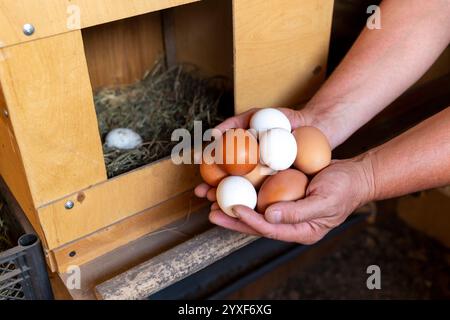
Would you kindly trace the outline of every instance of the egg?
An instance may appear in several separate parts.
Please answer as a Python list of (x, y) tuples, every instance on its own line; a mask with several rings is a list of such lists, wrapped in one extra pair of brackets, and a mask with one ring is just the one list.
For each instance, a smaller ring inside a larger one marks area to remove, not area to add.
[(242, 176), (252, 171), (257, 165), (259, 161), (259, 152), (257, 139), (249, 132), (243, 129), (231, 129), (226, 131), (219, 141), (217, 143), (215, 151), (215, 162), (220, 165), (220, 167), (230, 175)]
[(219, 184), (221, 180), (227, 176), (228, 176), (228, 173), (223, 170), (220, 166), (214, 163), (209, 164), (203, 161), (200, 165), (200, 174), (204, 181), (211, 186), (215, 187)]
[(259, 144), (261, 161), (267, 166), (276, 171), (284, 170), (290, 167), (295, 161), (297, 154), (297, 144), (293, 135), (287, 130), (280, 128), (273, 128), (261, 134)]
[(230, 176), (223, 179), (219, 184), (217, 188), (216, 193), (217, 202), (222, 211), (228, 215), (232, 217), (236, 217), (232, 211), (233, 206), (238, 205), (243, 205), (253, 209), (256, 207), (257, 201), (257, 194), (255, 189), (249, 181), (243, 177), (239, 176)]
[(257, 211), (263, 214), (269, 206), (280, 201), (293, 201), (301, 199), (305, 196), (308, 180), (307, 176), (300, 171), (293, 169), (286, 169), (288, 170), (281, 171), (266, 179), (259, 190), (257, 204)]
[(245, 178), (251, 182), (253, 186), (257, 189), (261, 186), (265, 179), (266, 179), (270, 176), (276, 173), (276, 171), (262, 164), (258, 164), (252, 171), (244, 176), (244, 178)]
[(263, 132), (270, 129), (277, 128), (281, 128), (286, 130), (290, 132), (291, 130), (291, 125), (289, 119), (285, 116), (283, 112), (279, 111), (278, 109), (270, 108), (264, 108), (254, 113), (250, 120), (250, 128), (256, 131), (259, 135)]
[(307, 174), (315, 174), (330, 164), (331, 160), (331, 147), (325, 135), (320, 130), (315, 127), (309, 126), (303, 126), (305, 127), (300, 127), (294, 130), (293, 134), (296, 140), (298, 150), (294, 165), (298, 169)]
[(140, 135), (134, 131), (130, 129), (126, 128), (117, 128), (110, 131), (105, 138), (105, 142), (107, 147), (125, 150), (130, 150), (138, 147), (143, 141)]

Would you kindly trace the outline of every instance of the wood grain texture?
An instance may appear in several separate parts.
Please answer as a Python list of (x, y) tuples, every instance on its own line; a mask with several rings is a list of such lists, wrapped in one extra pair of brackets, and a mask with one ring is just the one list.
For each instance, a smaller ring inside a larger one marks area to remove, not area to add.
[[(49, 249), (53, 249), (97, 231), (123, 219), (156, 205), (176, 195), (192, 189), (193, 185), (198, 184), (201, 180), (197, 165), (174, 165), (170, 159), (164, 159), (154, 163), (82, 190), (42, 207), (38, 208), (39, 217), (48, 242)], [(63, 205), (69, 200), (73, 201), (75, 205), (73, 209), (67, 211)]]
[(24, 166), (34, 204), (38, 207), (69, 194), (106, 179), (106, 172), (92, 94), (80, 31), (74, 31), (65, 34), (1, 49), (7, 58), (0, 62), (0, 76), (8, 108), (11, 123)]
[(7, 117), (4, 113), (7, 108), (1, 87), (0, 85), (0, 174), (11, 192), (23, 211), (24, 211), (30, 222), (40, 237), (44, 246), (46, 246), (46, 242), (38, 219), (37, 214), (31, 195), (21, 156), (12, 127), (10, 122), (9, 113)]
[(205, 0), (186, 6), (182, 6), (171, 9), (170, 16), (173, 26), (173, 41), (175, 48), (176, 62), (191, 63), (199, 67), (204, 74), (208, 76), (225, 76), (231, 80), (233, 79), (233, 48), (232, 3), (230, 0)]
[[(80, 15), (80, 27), (84, 28), (151, 12), (171, 7), (194, 2), (199, 0), (44, 0), (2, 0), (0, 3), (0, 40), (3, 46), (8, 46), (27, 41), (39, 39), (73, 30), (74, 26), (69, 23), (73, 20), (67, 20), (72, 17), (74, 12), (71, 6), (78, 6)], [(22, 27), (24, 23), (32, 23), (35, 27), (36, 31), (32, 36), (28, 37), (23, 34)]]
[(450, 194), (448, 195), (438, 189), (423, 191), (419, 196), (406, 196), (399, 199), (397, 203), (398, 207), (397, 208), (398, 215), (410, 226), (437, 240), (449, 249), (450, 247), (450, 214)]
[(124, 84), (131, 84), (142, 78), (146, 70), (151, 69), (157, 60), (163, 57), (164, 50), (163, 45), (161, 25), (161, 14), (156, 12), (131, 18), (100, 25), (82, 30), (84, 45), (91, 83), (94, 90), (104, 86)]
[(257, 239), (258, 237), (235, 232), (220, 227), (216, 227), (181, 244), (174, 248), (115, 277), (96, 286), (97, 296), (102, 299), (109, 300), (129, 300), (144, 299), (150, 295), (172, 284), (185, 278)]
[[(168, 225), (172, 222), (197, 212), (198, 209), (206, 205), (205, 201), (196, 197), (191, 190), (151, 208), (122, 220), (114, 224), (78, 240), (53, 250), (53, 253), (56, 261), (58, 272), (64, 273), (70, 265), (82, 265), (118, 248), (143, 236), (148, 235), (158, 229)], [(75, 256), (70, 256), (70, 252), (75, 252)]]
[(309, 98), (318, 88), (323, 81), (325, 74), (331, 28), (333, 0), (233, 0), (234, 37), (235, 95), (235, 112), (239, 113), (252, 107), (283, 106), (290, 107)]
[[(116, 249), (98, 257), (91, 261), (80, 265), (81, 276), (81, 288), (71, 288), (70, 293), (75, 300), (96, 299), (95, 290), (95, 286), (120, 274), (188, 240), (196, 235), (204, 232), (212, 227), (208, 220), (208, 215), (209, 211), (207, 207), (195, 212), (188, 217), (176, 221), (156, 231), (145, 235)], [(71, 273), (59, 273), (65, 283)]]

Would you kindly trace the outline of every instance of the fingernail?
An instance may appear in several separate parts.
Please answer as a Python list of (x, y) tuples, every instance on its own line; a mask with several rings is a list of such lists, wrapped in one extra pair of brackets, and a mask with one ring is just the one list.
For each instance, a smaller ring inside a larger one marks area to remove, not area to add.
[(233, 206), (231, 210), (234, 215), (238, 218), (240, 218), (239, 212), (238, 212)]
[(270, 220), (274, 223), (280, 223), (281, 221), (281, 211), (277, 210), (273, 210), (268, 213)]

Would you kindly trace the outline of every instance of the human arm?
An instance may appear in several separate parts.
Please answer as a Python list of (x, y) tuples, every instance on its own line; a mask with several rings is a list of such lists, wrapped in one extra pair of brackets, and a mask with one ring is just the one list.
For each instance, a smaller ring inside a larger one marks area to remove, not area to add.
[(444, 110), (390, 141), (355, 158), (336, 161), (313, 178), (308, 187), (305, 198), (294, 202), (280, 202), (269, 207), (263, 215), (243, 206), (235, 206), (234, 212), (238, 219), (231, 218), (220, 211), (217, 204), (213, 204), (210, 219), (213, 223), (239, 231), (285, 241), (309, 244), (317, 242), (332, 229), (340, 224), (358, 207), (372, 200), (380, 200), (426, 189), (450, 184), (450, 106)]
[(380, 4), (381, 16), (381, 30), (374, 30), (364, 29), (344, 59), (322, 87), (301, 111), (309, 124), (317, 127), (323, 131), (329, 139), (333, 148), (340, 144), (358, 129), (398, 97), (421, 77), (450, 42), (450, 0), (432, 0), (428, 1), (412, 0), (385, 0)]

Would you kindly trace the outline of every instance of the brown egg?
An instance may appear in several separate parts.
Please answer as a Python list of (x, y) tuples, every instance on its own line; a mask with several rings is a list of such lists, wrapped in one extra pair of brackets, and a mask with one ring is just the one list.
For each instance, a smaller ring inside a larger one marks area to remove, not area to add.
[(200, 165), (200, 174), (205, 182), (210, 185), (215, 187), (219, 184), (221, 180), (227, 176), (228, 176), (228, 173), (223, 170), (220, 166), (214, 163), (210, 164), (207, 164), (207, 163), (203, 161)]
[(275, 173), (276, 171), (264, 165), (260, 164), (258, 164), (252, 171), (244, 176), (247, 180), (249, 180), (256, 189), (258, 189), (266, 179)]
[(249, 132), (243, 129), (231, 129), (226, 132), (218, 142), (216, 150), (217, 154), (216, 159), (216, 163), (220, 164), (220, 167), (231, 175), (235, 175), (242, 176), (252, 171), (257, 165), (259, 161), (259, 151), (257, 139)]
[(267, 178), (262, 185), (258, 193), (257, 210), (260, 213), (264, 213), (269, 206), (277, 202), (284, 201), (293, 201), (298, 200), (304, 197), (308, 183), (308, 179), (305, 174), (295, 169), (287, 169)]
[(296, 159), (294, 163), (294, 166), (306, 174), (315, 174), (330, 164), (331, 160), (331, 147), (325, 135), (317, 128), (310, 126), (298, 127), (292, 132), (296, 140), (298, 150)]

